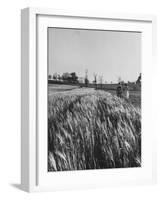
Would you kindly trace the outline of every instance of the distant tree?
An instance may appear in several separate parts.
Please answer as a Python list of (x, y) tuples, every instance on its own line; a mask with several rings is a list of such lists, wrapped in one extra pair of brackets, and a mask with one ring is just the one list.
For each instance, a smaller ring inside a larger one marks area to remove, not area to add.
[(58, 76), (57, 73), (54, 73), (53, 76), (53, 80), (57, 80)]
[(61, 75), (58, 74), (57, 76), (57, 80), (61, 81), (62, 79)]
[(78, 77), (75, 72), (70, 73), (66, 72), (67, 73), (63, 73), (62, 78), (62, 79), (64, 82), (73, 83), (78, 83)]
[(48, 79), (52, 79), (52, 76), (50, 75), (48, 75)]
[(75, 72), (73, 72), (69, 75), (71, 75), (70, 78), (72, 83), (78, 83), (78, 77)]
[(88, 76), (88, 70), (86, 68), (85, 73), (85, 81), (84, 81), (86, 86), (87, 88), (89, 83)]
[(71, 77), (71, 74), (67, 72), (65, 73), (63, 73), (62, 78), (63, 81), (65, 82), (69, 82)]

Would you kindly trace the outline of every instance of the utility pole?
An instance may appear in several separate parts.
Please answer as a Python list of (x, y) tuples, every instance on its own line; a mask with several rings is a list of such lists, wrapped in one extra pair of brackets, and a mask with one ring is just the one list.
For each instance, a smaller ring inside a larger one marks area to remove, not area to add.
[(94, 75), (94, 79), (93, 83), (95, 84), (95, 89), (97, 89), (97, 74), (96, 73), (92, 74)]

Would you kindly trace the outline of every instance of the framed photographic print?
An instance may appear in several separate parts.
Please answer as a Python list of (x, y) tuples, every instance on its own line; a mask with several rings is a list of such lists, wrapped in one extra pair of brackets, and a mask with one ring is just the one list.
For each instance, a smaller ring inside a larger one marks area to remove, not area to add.
[(21, 91), (22, 95), (21, 104), (22, 117), (21, 130), (22, 134), (21, 147), (21, 184), (23, 189), (30, 192), (35, 191), (48, 191), (64, 189), (105, 187), (113, 185), (154, 183), (156, 179), (155, 160), (155, 135), (152, 125), (154, 119), (151, 114), (152, 108), (150, 92), (152, 88), (150, 80), (154, 66), (155, 48), (155, 16), (124, 15), (120, 14), (74, 12), (34, 8), (27, 8), (22, 10), (21, 23), (21, 40), (22, 50), (21, 61), (22, 69), (21, 73), (22, 83)]

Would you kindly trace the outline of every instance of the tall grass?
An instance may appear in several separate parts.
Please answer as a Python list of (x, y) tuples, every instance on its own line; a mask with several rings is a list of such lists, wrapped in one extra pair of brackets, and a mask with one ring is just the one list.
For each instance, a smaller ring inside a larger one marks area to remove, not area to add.
[(55, 94), (53, 98), (49, 100), (48, 105), (48, 171), (80, 170), (89, 169), (119, 168), (130, 167), (137, 167), (141, 166), (141, 116), (140, 109), (135, 107), (122, 99), (103, 91), (97, 91), (89, 92), (88, 90), (84, 91), (79, 90), (67, 94), (63, 93)]

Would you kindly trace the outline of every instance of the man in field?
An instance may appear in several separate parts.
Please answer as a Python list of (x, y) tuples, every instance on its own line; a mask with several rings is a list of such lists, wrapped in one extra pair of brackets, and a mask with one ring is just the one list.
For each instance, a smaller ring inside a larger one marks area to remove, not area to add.
[(120, 81), (117, 87), (116, 92), (118, 97), (122, 98), (123, 89), (121, 84)]

